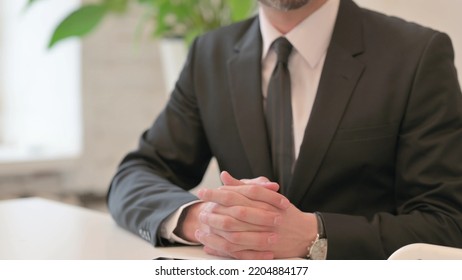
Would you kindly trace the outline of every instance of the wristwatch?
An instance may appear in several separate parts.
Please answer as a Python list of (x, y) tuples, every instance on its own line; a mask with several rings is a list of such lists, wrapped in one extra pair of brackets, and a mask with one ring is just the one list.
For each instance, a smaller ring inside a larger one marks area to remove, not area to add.
[(310, 247), (308, 249), (308, 253), (307, 258), (311, 260), (325, 260), (327, 256), (327, 237), (325, 233), (323, 220), (321, 214), (317, 212), (314, 213), (317, 219), (318, 227), (318, 234), (317, 234), (315, 239), (312, 243)]

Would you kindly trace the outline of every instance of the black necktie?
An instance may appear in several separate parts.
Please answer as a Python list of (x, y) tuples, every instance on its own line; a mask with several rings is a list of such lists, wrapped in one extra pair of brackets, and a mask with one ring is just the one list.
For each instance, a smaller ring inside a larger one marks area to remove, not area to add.
[(293, 124), (291, 100), (291, 91), (290, 76), (288, 68), (288, 59), (292, 49), (292, 46), (286, 38), (280, 37), (273, 42), (273, 47), (277, 54), (277, 63), (271, 77), (268, 88), (268, 93), (266, 106), (266, 111), (267, 125), (270, 139), (273, 169), (276, 180), (280, 186), (280, 192), (285, 194), (290, 183), (295, 156), (293, 130)]

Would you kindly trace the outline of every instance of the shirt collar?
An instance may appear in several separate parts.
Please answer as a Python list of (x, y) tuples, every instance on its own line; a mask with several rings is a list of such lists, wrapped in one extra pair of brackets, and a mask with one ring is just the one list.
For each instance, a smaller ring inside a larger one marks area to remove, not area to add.
[(262, 59), (266, 57), (273, 41), (279, 37), (284, 36), (290, 41), (293, 46), (309, 64), (313, 69), (321, 60), (321, 59), (327, 51), (332, 35), (339, 8), (340, 0), (329, 0), (311, 15), (304, 20), (288, 33), (284, 35), (274, 28), (260, 8), (259, 16), (261, 33), (263, 42)]

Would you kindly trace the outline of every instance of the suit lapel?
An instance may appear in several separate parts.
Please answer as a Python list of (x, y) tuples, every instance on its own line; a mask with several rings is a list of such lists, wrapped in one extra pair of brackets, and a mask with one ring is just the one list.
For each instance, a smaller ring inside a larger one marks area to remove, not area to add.
[(235, 47), (235, 55), (228, 62), (228, 67), (233, 109), (241, 141), (246, 152), (248, 161), (252, 170), (253, 177), (262, 176), (272, 177), (269, 143), (267, 138), (266, 123), (264, 118), (261, 82), (261, 55), (262, 45), (258, 19), (255, 19), (252, 25)]
[(292, 182), (287, 195), (294, 205), (298, 205), (309, 190), (326, 154), (341, 121), (355, 87), (364, 69), (364, 65), (355, 57), (363, 51), (362, 26), (358, 7), (350, 1), (344, 0), (341, 3), (332, 39), (327, 54), (316, 98), (297, 161), (294, 171)]

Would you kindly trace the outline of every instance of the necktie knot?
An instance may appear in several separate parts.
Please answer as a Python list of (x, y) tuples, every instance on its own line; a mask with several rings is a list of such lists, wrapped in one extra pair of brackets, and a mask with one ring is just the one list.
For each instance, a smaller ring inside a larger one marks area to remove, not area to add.
[(273, 44), (274, 49), (277, 55), (277, 59), (279, 63), (280, 62), (287, 64), (288, 63), (288, 59), (293, 47), (291, 43), (284, 37), (280, 37), (274, 41)]

